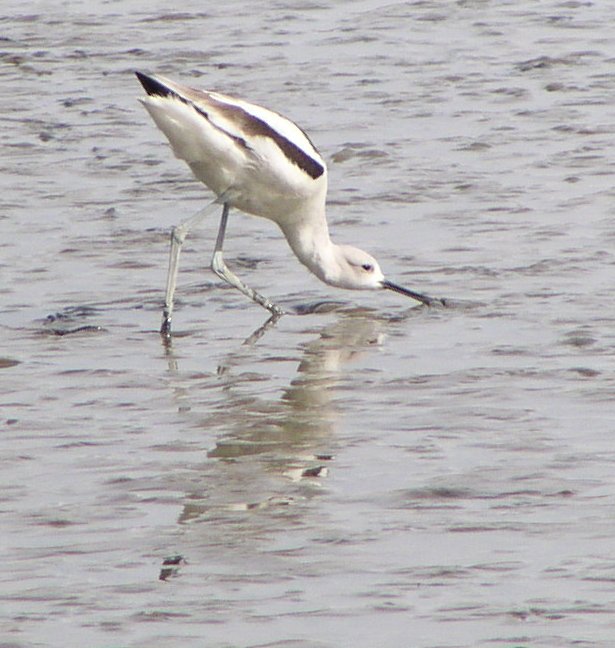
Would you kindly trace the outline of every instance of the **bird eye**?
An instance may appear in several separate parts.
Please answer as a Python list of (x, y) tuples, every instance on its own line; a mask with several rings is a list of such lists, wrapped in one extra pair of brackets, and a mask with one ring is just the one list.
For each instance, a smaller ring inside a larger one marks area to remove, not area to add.
[(367, 272), (371, 272), (374, 270), (374, 266), (372, 264), (366, 263), (361, 266), (363, 270)]

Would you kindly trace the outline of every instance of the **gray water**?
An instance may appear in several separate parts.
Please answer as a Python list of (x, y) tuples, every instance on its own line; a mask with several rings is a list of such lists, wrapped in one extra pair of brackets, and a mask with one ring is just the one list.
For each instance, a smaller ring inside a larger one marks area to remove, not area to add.
[[(1, 8), (0, 305), (1, 537), (0, 647), (193, 647), (606, 647), (615, 645), (614, 252), (615, 45), (611, 2), (526, 1), (186, 2), (6, 2)], [(305, 272), (271, 222), (232, 214), (226, 247), (228, 263), (250, 284), (290, 309), (329, 300), (342, 301), (337, 310), (285, 317), (248, 346), (241, 343), (265, 321), (265, 313), (207, 271), (217, 224), (213, 217), (188, 239), (182, 258), (173, 344), (166, 349), (158, 335), (170, 228), (211, 199), (176, 159), (139, 103), (135, 68), (243, 96), (287, 114), (306, 129), (330, 166), (329, 217), (333, 238), (372, 251), (392, 280), (453, 302), (449, 309), (416, 307), (400, 295), (345, 292), (329, 288)]]

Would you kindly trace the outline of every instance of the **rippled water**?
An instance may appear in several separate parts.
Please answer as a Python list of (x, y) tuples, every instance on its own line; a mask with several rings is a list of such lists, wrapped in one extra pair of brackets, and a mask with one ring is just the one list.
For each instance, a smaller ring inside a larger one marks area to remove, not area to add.
[[(2, 139), (0, 237), (2, 554), (0, 644), (4, 647), (270, 646), (339, 647), (612, 646), (615, 635), (614, 322), (614, 62), (611, 7), (608, 2), (292, 2), (158, 3), (128, 2), (18, 3), (10, 0), (2, 5), (0, 47)], [(135, 68), (249, 97), (291, 116), (306, 129), (330, 164), (330, 223), (335, 239), (373, 251), (391, 278), (422, 291), (454, 300), (452, 309), (412, 308), (401, 296), (334, 291), (306, 274), (271, 223), (234, 214), (229, 227), (227, 260), (249, 284), (291, 308), (332, 299), (344, 304), (326, 313), (286, 317), (250, 345), (241, 345), (265, 320), (261, 310), (224, 286), (207, 270), (217, 224), (212, 219), (188, 239), (182, 259), (173, 345), (165, 349), (158, 335), (170, 227), (201, 207), (210, 196), (174, 157), (136, 98)]]

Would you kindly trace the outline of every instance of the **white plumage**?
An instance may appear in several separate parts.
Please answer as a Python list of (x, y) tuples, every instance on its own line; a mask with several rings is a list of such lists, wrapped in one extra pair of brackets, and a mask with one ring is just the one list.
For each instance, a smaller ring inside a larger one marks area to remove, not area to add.
[[(266, 108), (223, 94), (191, 88), (160, 76), (149, 76), (136, 72), (148, 95), (141, 100), (156, 124), (168, 139), (175, 155), (187, 163), (196, 177), (215, 193), (224, 210), (212, 267), (217, 274), (276, 315), (283, 313), (280, 308), (245, 285), (225, 266), (222, 257), (222, 247), (229, 207), (233, 207), (245, 212), (272, 220), (280, 227), (298, 259), (321, 280), (333, 286), (352, 289), (390, 289), (407, 295), (425, 304), (432, 304), (435, 299), (401, 287), (386, 280), (376, 260), (370, 255), (356, 248), (336, 245), (330, 239), (325, 213), (327, 182), (326, 164), (306, 134), (293, 122)], [(200, 221), (204, 214), (200, 214), (173, 230), (171, 262), (162, 332), (169, 336), (173, 296), (180, 247), (190, 227)]]

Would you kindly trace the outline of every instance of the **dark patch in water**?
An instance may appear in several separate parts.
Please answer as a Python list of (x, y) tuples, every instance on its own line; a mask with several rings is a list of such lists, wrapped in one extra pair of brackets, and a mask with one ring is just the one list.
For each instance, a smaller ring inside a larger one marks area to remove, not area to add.
[(301, 304), (293, 307), (295, 314), (300, 315), (327, 313), (337, 311), (347, 305), (345, 302), (330, 300), (322, 301)]
[(179, 575), (180, 566), (188, 563), (182, 555), (177, 554), (165, 558), (162, 563), (162, 567), (159, 574), (159, 580), (164, 581), (168, 580), (168, 579)]
[(0, 369), (10, 368), (20, 364), (20, 361), (9, 358), (4, 358), (0, 357)]
[(99, 332), (104, 330), (102, 326), (90, 324), (81, 324), (80, 321), (99, 314), (99, 309), (89, 306), (75, 306), (66, 308), (53, 314), (49, 314), (44, 321), (44, 331), (54, 335), (61, 336), (70, 335), (78, 333), (86, 333)]

